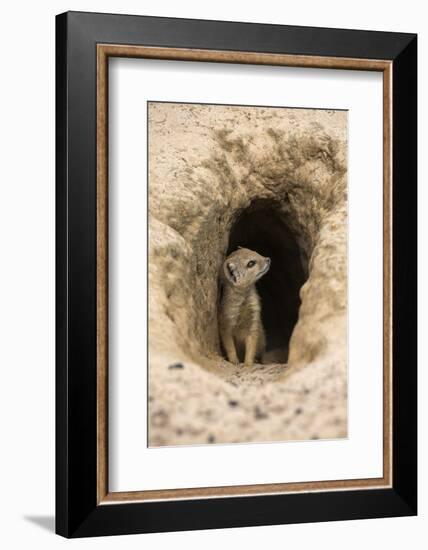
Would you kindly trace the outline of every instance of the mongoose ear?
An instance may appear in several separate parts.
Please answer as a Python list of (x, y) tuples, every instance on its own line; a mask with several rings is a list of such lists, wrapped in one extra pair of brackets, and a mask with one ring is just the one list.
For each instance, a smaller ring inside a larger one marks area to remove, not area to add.
[(239, 246), (236, 248), (241, 249), (244, 247)]
[(235, 283), (236, 283), (237, 277), (236, 265), (232, 262), (226, 262), (226, 267), (225, 271), (226, 275), (229, 279)]

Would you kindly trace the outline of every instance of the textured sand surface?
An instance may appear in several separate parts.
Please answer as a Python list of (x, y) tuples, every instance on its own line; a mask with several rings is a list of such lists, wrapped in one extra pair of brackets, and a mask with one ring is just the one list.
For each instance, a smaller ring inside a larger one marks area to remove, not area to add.
[[(347, 436), (347, 270), (346, 113), (338, 111), (210, 106), (151, 103), (149, 109), (149, 442), (151, 446), (166, 445), (335, 438)], [(250, 369), (229, 364), (221, 355), (217, 330), (218, 272), (228, 247), (230, 231), (238, 217), (253, 203), (262, 200), (270, 201), (277, 214), (287, 220), (308, 260), (308, 279), (299, 292), (302, 301), (297, 322), (290, 341), (288, 364), (256, 365)]]

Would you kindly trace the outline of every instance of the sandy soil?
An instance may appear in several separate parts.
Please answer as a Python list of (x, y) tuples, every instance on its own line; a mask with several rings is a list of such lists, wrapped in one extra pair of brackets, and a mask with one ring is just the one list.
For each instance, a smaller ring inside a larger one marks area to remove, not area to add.
[[(151, 103), (149, 109), (149, 221), (150, 225), (149, 276), (149, 442), (151, 446), (168, 445), (337, 438), (347, 436), (347, 301), (346, 112), (332, 111), (204, 106)], [(226, 251), (231, 228), (236, 220), (256, 200), (269, 200), (276, 204), (277, 214), (287, 219), (309, 259), (309, 278), (302, 288), (299, 318), (290, 340), (289, 367), (282, 364), (256, 365), (252, 368), (236, 367), (222, 359), (217, 330), (218, 272)]]

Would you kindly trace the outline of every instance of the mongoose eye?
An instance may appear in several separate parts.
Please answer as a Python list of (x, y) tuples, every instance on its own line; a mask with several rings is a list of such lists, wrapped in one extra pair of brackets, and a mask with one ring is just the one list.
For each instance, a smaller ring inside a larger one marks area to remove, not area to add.
[(247, 265), (248, 268), (251, 268), (257, 263), (253, 260), (252, 260), (248, 262)]

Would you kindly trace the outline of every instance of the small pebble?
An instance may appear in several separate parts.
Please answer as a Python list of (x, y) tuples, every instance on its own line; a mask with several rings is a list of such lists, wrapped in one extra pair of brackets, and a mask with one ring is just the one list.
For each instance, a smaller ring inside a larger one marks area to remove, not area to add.
[(169, 365), (168, 369), (183, 369), (184, 367), (185, 366), (181, 363), (176, 363)]
[(257, 419), (264, 419), (268, 418), (268, 415), (262, 411), (261, 410), (259, 407), (255, 407), (254, 411), (256, 420)]
[(229, 400), (229, 402), (228, 402), (230, 407), (237, 407), (239, 403), (238, 401), (234, 400)]
[(163, 410), (159, 410), (153, 414), (151, 418), (152, 424), (153, 426), (157, 427), (161, 427), (165, 426), (168, 422), (168, 414)]

